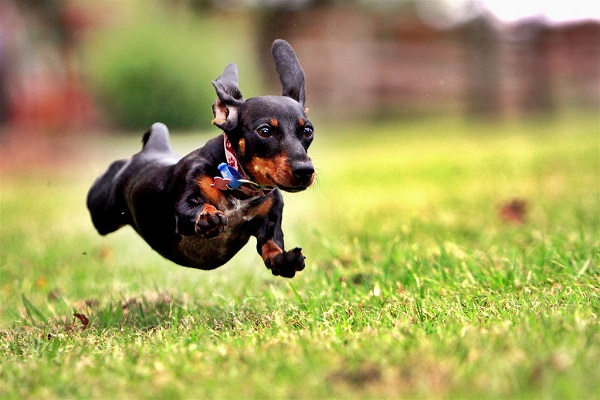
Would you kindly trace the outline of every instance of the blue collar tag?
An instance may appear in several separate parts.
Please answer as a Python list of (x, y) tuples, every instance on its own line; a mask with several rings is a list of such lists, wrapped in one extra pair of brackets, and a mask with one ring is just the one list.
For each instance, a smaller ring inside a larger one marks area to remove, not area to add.
[(241, 179), (243, 179), (242, 175), (235, 169), (226, 163), (222, 163), (217, 166), (223, 178), (229, 180), (229, 182), (227, 185), (230, 189), (235, 190), (241, 187), (242, 185)]
[(249, 196), (253, 196), (252, 198), (262, 197), (268, 194), (275, 189), (275, 186), (263, 185), (254, 182), (247, 179), (237, 170), (232, 166), (225, 163), (221, 163), (217, 167), (223, 177), (215, 177), (211, 187), (224, 191), (231, 190), (238, 190)]

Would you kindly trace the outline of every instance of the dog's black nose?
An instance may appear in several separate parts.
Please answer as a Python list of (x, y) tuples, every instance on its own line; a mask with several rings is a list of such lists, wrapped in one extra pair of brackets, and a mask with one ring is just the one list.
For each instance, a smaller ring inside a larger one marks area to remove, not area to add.
[(303, 162), (297, 162), (292, 165), (292, 172), (295, 178), (304, 183), (310, 182), (315, 171), (314, 167), (310, 161)]

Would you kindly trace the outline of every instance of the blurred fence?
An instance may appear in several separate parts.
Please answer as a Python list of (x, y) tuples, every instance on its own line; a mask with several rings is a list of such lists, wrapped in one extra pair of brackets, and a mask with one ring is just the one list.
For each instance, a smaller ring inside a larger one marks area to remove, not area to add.
[(597, 110), (600, 105), (600, 24), (596, 21), (583, 21), (562, 25), (548, 25), (541, 19), (529, 19), (513, 25), (503, 25), (484, 15), (440, 31), (412, 15), (371, 13), (355, 9), (322, 8), (283, 13), (273, 17), (268, 25), (273, 28), (264, 31), (260, 48), (265, 50), (274, 37), (284, 37), (293, 42), (309, 78), (307, 91), (312, 104), (335, 115), (362, 115), (459, 112), (471, 115), (510, 116), (549, 113), (564, 107), (583, 107)]
[[(390, 1), (356, 1), (344, 6), (344, 2), (323, 0), (282, 2), (272, 1), (226, 1), (192, 0), (141, 2), (95, 2), (60, 0), (2, 0), (0, 4), (0, 124), (5, 127), (56, 132), (109, 122), (118, 127), (135, 128), (150, 125), (154, 116), (161, 119), (167, 106), (192, 114), (196, 103), (206, 109), (214, 97), (212, 90), (196, 89), (190, 82), (193, 66), (228, 61), (257, 65), (263, 76), (254, 77), (257, 82), (269, 82), (271, 92), (279, 90), (269, 51), (272, 40), (279, 37), (288, 40), (296, 50), (307, 75), (308, 106), (326, 118), (339, 118), (451, 113), (482, 116), (519, 116), (553, 112), (565, 108), (586, 108), (597, 110), (600, 106), (600, 24), (598, 20), (577, 21), (558, 25), (532, 18), (511, 24), (500, 23), (489, 14), (478, 13), (451, 24), (432, 23), (432, 17), (418, 12), (418, 0), (404, 0), (401, 7), (369, 7), (375, 3), (396, 4)], [(163, 31), (155, 37), (141, 33), (146, 42), (139, 46), (141, 38), (129, 33), (106, 47), (135, 48), (152, 56), (126, 51), (117, 56), (114, 65), (137, 65), (131, 77), (131, 68), (114, 69), (92, 85), (90, 79), (93, 68), (83, 60), (91, 47), (90, 34), (108, 25), (118, 30), (128, 23), (161, 27)], [(202, 21), (219, 19), (214, 29), (201, 35), (191, 27), (188, 34), (178, 17), (184, 14), (202, 16)], [(176, 127), (188, 128), (199, 119), (178, 117), (176, 111), (169, 122)], [(140, 120), (116, 115), (123, 109), (133, 105), (137, 100), (143, 112), (132, 111)], [(210, 67), (201, 67), (206, 83), (217, 76)], [(154, 19), (148, 19), (148, 3), (158, 7)], [(249, 53), (239, 52), (234, 43), (242, 43)], [(428, 2), (442, 8), (446, 2)], [(145, 92), (145, 87), (166, 89)], [(163, 57), (156, 57), (156, 52), (169, 53)], [(130, 84), (138, 76), (138, 86)], [(194, 42), (207, 45), (195, 48)]]

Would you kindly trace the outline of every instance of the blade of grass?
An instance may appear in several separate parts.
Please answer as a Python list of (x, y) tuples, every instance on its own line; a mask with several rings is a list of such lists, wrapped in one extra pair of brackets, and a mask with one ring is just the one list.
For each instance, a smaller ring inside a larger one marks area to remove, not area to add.
[(34, 306), (24, 294), (21, 294), (23, 304), (25, 308), (27, 315), (34, 326), (36, 325), (36, 317), (42, 325), (47, 326), (47, 319), (39, 309)]

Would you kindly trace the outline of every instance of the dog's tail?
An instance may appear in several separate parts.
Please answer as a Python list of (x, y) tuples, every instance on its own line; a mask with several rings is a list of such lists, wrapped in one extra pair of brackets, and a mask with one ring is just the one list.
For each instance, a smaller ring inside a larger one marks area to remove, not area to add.
[(142, 140), (143, 146), (143, 151), (157, 152), (164, 153), (162, 152), (172, 153), (170, 142), (170, 137), (169, 132), (167, 126), (162, 123), (158, 122), (154, 123), (150, 129), (144, 133)]

